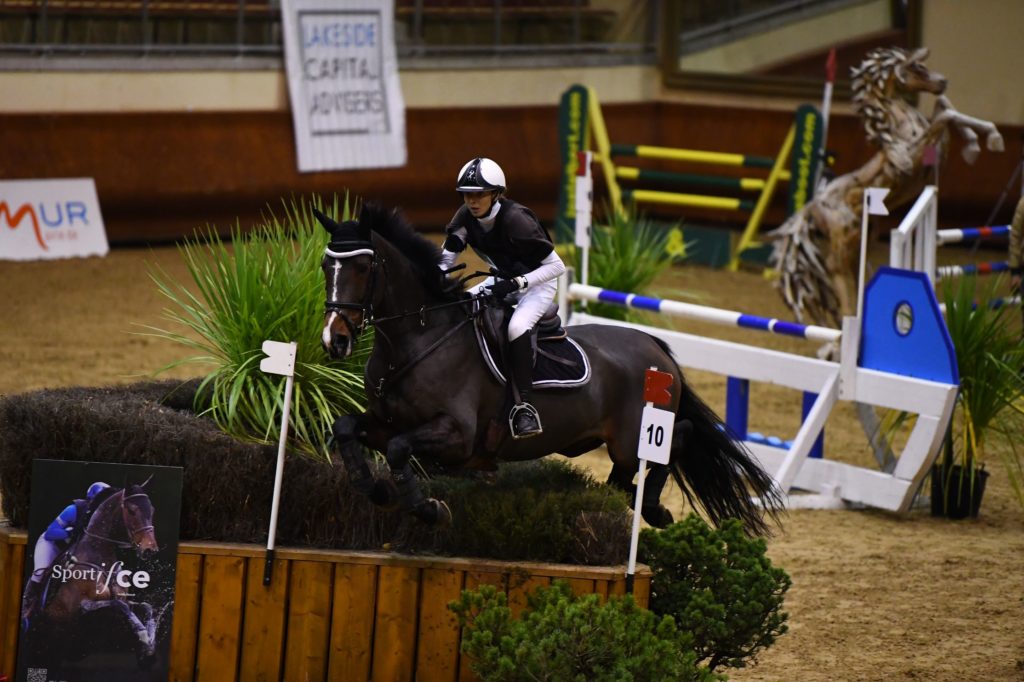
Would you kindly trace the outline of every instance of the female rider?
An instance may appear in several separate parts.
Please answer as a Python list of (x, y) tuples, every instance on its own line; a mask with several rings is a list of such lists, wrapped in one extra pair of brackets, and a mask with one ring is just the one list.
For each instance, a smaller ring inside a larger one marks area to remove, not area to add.
[(508, 327), (510, 367), (509, 386), (518, 392), (508, 417), (513, 438), (526, 438), (543, 433), (539, 413), (529, 402), (532, 385), (533, 351), (530, 332), (553, 301), (557, 290), (556, 278), (566, 270), (555, 250), (551, 238), (531, 210), (503, 196), (506, 189), (505, 174), (498, 164), (489, 158), (478, 157), (467, 162), (458, 173), (456, 191), (462, 195), (463, 203), (446, 228), (447, 236), (442, 253), (441, 267), (448, 270), (467, 244), (497, 273), (472, 289), (474, 293), (484, 287), (498, 299), (510, 299), (517, 304)]

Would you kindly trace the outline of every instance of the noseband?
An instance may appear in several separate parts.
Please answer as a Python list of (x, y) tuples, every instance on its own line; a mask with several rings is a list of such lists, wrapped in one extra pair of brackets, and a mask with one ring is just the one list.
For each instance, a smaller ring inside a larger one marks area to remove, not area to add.
[[(372, 256), (370, 279), (366, 288), (363, 303), (350, 303), (337, 301), (328, 296), (325, 302), (325, 313), (334, 312), (339, 314), (353, 337), (362, 332), (372, 323), (373, 310), (372, 301), (379, 263), (376, 251), (372, 248), (359, 248), (348, 251), (334, 251), (328, 246), (325, 250), (325, 255), (335, 260), (335, 262), (361, 255), (368, 255)], [(362, 321), (357, 329), (345, 311), (354, 310), (362, 312)]]

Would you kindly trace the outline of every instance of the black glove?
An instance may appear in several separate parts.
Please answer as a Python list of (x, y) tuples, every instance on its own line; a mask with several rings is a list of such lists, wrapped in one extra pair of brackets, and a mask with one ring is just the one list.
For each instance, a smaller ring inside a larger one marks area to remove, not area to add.
[(520, 289), (519, 282), (515, 279), (500, 279), (488, 287), (489, 292), (499, 300)]

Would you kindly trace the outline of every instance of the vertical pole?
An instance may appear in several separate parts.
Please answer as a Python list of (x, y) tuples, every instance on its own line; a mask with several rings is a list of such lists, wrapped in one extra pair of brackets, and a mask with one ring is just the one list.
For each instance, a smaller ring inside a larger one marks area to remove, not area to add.
[(273, 497), (263, 580), (264, 586), (269, 585), (271, 581), (277, 523), (284, 468), (286, 443), (294, 379), (294, 375), (287, 375), (280, 431)]
[(642, 502), (644, 491), (647, 460), (638, 458), (639, 463), (638, 476), (631, 537), (631, 541), (626, 578), (626, 591), (629, 595), (633, 593), (634, 578), (638, 548), (638, 540), (640, 527)]

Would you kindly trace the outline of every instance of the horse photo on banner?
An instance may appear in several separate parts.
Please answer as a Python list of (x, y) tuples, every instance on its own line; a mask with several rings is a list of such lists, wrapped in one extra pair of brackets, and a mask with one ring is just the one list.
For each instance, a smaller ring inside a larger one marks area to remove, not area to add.
[(282, 0), (282, 11), (286, 69), (300, 172), (404, 166), (407, 158), (404, 103), (399, 81), (394, 35), (394, 0)]
[(168, 680), (170, 644), (179, 530), (182, 469), (178, 467), (64, 461), (37, 459), (33, 461), (28, 534), (16, 680), (30, 682), (34, 680), (154, 682)]

